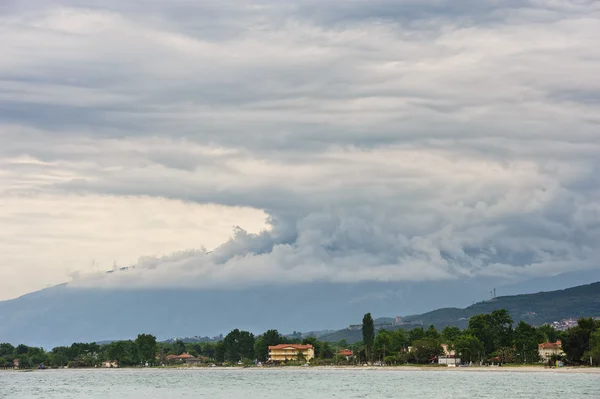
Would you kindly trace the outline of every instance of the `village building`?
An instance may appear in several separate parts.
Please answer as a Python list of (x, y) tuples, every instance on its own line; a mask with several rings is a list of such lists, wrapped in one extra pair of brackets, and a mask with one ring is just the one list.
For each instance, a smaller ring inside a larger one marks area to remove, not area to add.
[(562, 349), (562, 344), (560, 340), (555, 343), (545, 342), (547, 343), (542, 343), (538, 345), (538, 353), (540, 358), (543, 362), (547, 362), (554, 356), (564, 356), (565, 354)]
[(299, 357), (299, 353), (301, 353), (304, 359), (308, 362), (314, 358), (314, 347), (310, 344), (305, 345), (293, 344), (281, 344), (274, 346), (268, 346), (268, 360), (271, 362), (284, 362), (290, 360), (297, 360)]
[(198, 364), (203, 362), (208, 359), (207, 358), (201, 357), (195, 357), (187, 353), (184, 353), (180, 355), (168, 355), (166, 358), (169, 363), (173, 363), (194, 364)]
[(448, 357), (452, 357), (455, 356), (455, 351), (451, 349), (449, 349), (449, 345), (444, 343), (445, 344), (441, 344), (444, 354), (444, 356)]
[(339, 356), (344, 357), (348, 360), (354, 356), (353, 351), (352, 351), (348, 349), (344, 349), (339, 352)]

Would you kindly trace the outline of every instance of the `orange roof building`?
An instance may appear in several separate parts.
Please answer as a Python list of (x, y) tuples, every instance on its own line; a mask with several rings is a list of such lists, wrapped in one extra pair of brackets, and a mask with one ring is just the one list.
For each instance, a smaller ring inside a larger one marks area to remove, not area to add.
[(562, 344), (560, 340), (554, 343), (547, 342), (538, 345), (538, 354), (542, 361), (548, 361), (553, 356), (564, 356), (565, 354), (562, 349)]
[(295, 344), (281, 344), (277, 345), (268, 347), (268, 360), (272, 362), (284, 362), (290, 360), (296, 360), (300, 357), (299, 354), (301, 354), (307, 362), (314, 358), (314, 347), (310, 344), (305, 345)]
[(343, 349), (345, 350), (341, 350), (339, 353), (340, 356), (348, 357), (352, 357), (354, 355), (352, 350), (347, 349)]

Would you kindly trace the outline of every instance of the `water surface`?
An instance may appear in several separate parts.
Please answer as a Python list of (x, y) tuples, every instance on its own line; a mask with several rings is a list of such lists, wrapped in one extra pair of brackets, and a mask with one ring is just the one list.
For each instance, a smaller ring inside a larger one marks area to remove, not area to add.
[(567, 398), (571, 399), (588, 398), (600, 399), (600, 375), (594, 374), (488, 372), (363, 370), (359, 369), (342, 370), (312, 369), (199, 369), (185, 370), (163, 369), (117, 369), (113, 370), (54, 370), (30, 372), (0, 372), (0, 398), (141, 398), (145, 399), (172, 398), (281, 398), (291, 399), (302, 398), (466, 398), (488, 399), (513, 398)]

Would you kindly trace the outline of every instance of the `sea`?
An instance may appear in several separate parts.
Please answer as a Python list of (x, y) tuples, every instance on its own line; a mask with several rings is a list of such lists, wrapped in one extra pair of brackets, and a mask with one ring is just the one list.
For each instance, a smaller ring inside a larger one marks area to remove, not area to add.
[(533, 372), (418, 371), (407, 371), (360, 369), (235, 369), (129, 369), (89, 370), (45, 370), (30, 372), (0, 372), (0, 398), (103, 398), (140, 398), (144, 399), (165, 398), (289, 398), (441, 398), (512, 399), (521, 398), (534, 399), (567, 398), (571, 399), (586, 398), (600, 399), (600, 374)]

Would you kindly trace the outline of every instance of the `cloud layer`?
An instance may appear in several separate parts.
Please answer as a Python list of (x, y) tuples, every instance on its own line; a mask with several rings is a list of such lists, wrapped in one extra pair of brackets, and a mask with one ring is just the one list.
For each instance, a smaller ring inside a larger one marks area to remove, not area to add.
[[(156, 202), (167, 215), (181, 200), (193, 207), (216, 203), (239, 228), (232, 238), (207, 255), (200, 247), (216, 247), (210, 226), (199, 228), (195, 250), (139, 260), (135, 271), (82, 280), (84, 284), (239, 286), (275, 281), (297, 282), (416, 281), (485, 276), (516, 279), (599, 267), (600, 199), (600, 46), (600, 5), (593, 0), (467, 1), (447, 6), (437, 1), (309, 2), (160, 2), (72, 1), (64, 0), (50, 7), (38, 0), (1, 5), (0, 111), (0, 200), (12, 202), (4, 224), (28, 226), (15, 234), (32, 249), (17, 261), (38, 266), (36, 224), (22, 212), (44, 198), (63, 204), (73, 226), (84, 223), (84, 216), (68, 212), (75, 203), (101, 209), (105, 201)], [(75, 231), (71, 246), (97, 241), (96, 235), (55, 220), (54, 235)], [(133, 246), (122, 258), (166, 253)], [(142, 222), (128, 231), (144, 239), (155, 233)], [(167, 245), (170, 250), (191, 248), (189, 239), (178, 248), (176, 240)], [(57, 265), (66, 262), (58, 253), (46, 262)], [(0, 272), (9, 277), (11, 265), (6, 261)], [(178, 221), (161, 233), (180, 231)], [(258, 220), (268, 214), (266, 230)]]

